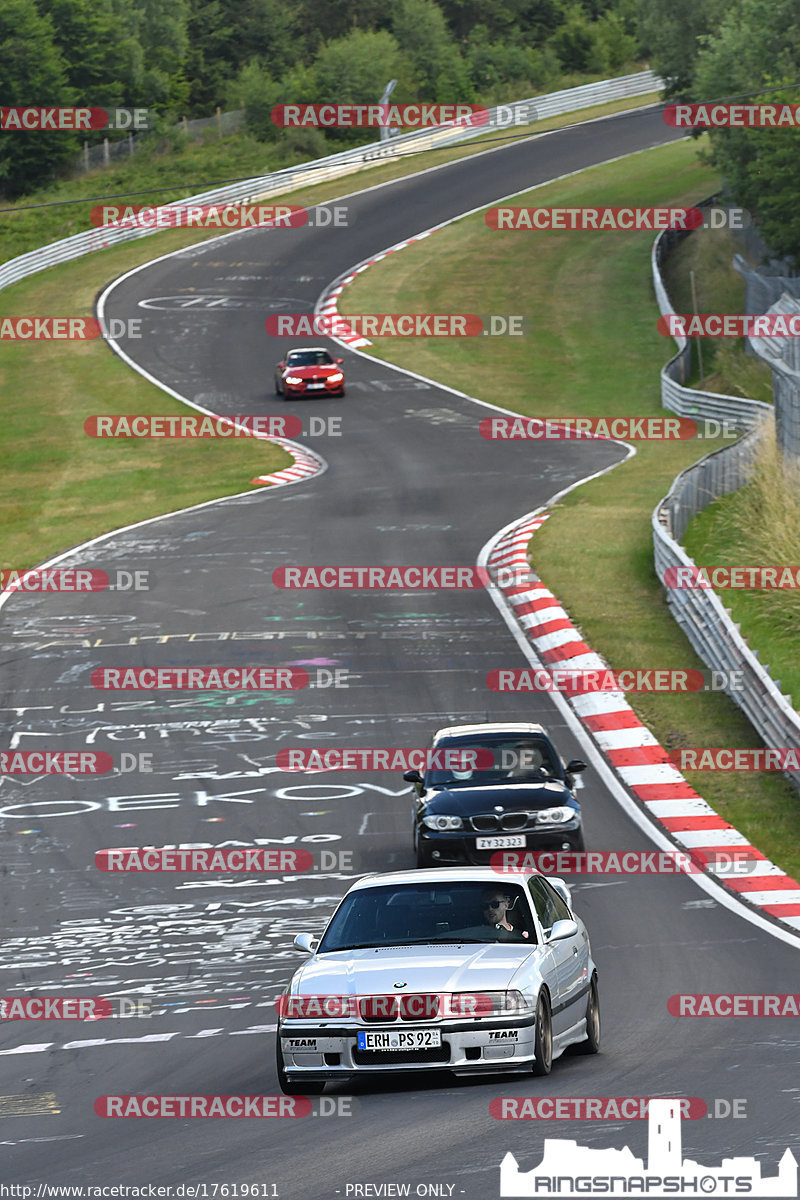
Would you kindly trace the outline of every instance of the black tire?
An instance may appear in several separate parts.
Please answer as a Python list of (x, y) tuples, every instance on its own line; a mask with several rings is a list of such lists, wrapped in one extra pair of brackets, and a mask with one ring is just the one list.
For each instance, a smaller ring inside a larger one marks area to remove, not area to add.
[(281, 1036), (279, 1030), (276, 1035), (276, 1068), (279, 1086), (283, 1094), (291, 1096), (300, 1095), (321, 1095), (325, 1086), (325, 1081), (305, 1079), (295, 1081), (288, 1078), (286, 1073), (281, 1046)]
[(599, 999), (596, 975), (592, 980), (586, 1014), (587, 1035), (584, 1041), (578, 1043), (575, 1049), (578, 1054), (595, 1054), (600, 1051), (601, 1029)]
[(550, 1005), (546, 994), (542, 993), (537, 1004), (535, 1023), (535, 1060), (532, 1066), (532, 1075), (537, 1076), (546, 1076), (550, 1074), (552, 1067), (552, 1029)]

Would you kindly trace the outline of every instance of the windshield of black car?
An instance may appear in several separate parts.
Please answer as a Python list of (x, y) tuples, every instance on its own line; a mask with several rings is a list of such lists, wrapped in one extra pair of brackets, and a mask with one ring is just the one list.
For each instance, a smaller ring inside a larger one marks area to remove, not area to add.
[(426, 787), (460, 787), (523, 783), (541, 783), (550, 780), (563, 781), (561, 764), (553, 746), (546, 738), (534, 735), (521, 736), (517, 734), (468, 740), (448, 739), (437, 743), (432, 752), (435, 757), (432, 769), (428, 771), (425, 780)]
[(314, 366), (332, 365), (333, 361), (330, 355), (325, 351), (313, 352), (310, 351), (306, 352), (296, 352), (289, 354), (287, 361), (287, 365), (294, 368)]
[[(411, 883), (371, 887), (350, 892), (332, 918), (320, 943), (318, 953), (356, 949), (444, 943), (509, 941), (535, 943), (535, 933), (526, 896), (520, 886), (501, 883), (443, 881), (439, 883)], [(503, 925), (510, 924), (513, 930), (498, 927), (504, 912), (507, 916)]]

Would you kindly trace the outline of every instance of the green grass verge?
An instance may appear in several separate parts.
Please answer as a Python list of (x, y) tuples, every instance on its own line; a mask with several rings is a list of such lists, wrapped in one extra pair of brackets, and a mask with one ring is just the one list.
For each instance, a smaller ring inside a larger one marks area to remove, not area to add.
[[(56, 553), (117, 527), (215, 498), (249, 490), (251, 478), (283, 468), (293, 461), (283, 449), (262, 439), (155, 440), (151, 439), (92, 439), (84, 433), (83, 422), (89, 415), (118, 413), (177, 414), (191, 411), (131, 370), (99, 340), (80, 342), (0, 342), (0, 387), (5, 398), (2, 425), (3, 468), (0, 491), (4, 530), (0, 568), (23, 568), (45, 560)], [(154, 255), (154, 244), (148, 240), (101, 253), (39, 274), (0, 293), (0, 316), (32, 315), (90, 316), (94, 296), (102, 283)]]
[[(650, 278), (651, 233), (491, 232), (480, 214), (460, 221), (376, 265), (356, 279), (342, 296), (341, 312), (522, 312), (532, 317), (533, 333), (520, 339), (386, 339), (372, 351), (380, 357), (530, 416), (640, 416), (660, 413), (659, 372), (672, 344), (656, 332), (658, 313)], [(722, 442), (638, 442), (636, 456), (607, 475), (572, 492), (532, 541), (532, 562), (595, 650), (616, 668), (703, 668), (670, 615), (653, 567), (651, 512), (678, 472)], [(719, 181), (689, 143), (674, 143), (533, 191), (527, 201), (538, 205), (691, 204), (717, 189)], [(790, 873), (800, 873), (800, 800), (785, 780), (774, 775), (696, 772), (687, 777), (708, 802)], [(735, 705), (722, 694), (696, 693), (689, 695), (629, 695), (631, 704), (665, 747), (758, 745), (758, 739)]]

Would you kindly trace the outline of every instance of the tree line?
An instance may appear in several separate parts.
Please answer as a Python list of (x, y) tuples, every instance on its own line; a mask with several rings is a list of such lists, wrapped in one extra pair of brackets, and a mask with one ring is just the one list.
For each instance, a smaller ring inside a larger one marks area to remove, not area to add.
[[(600, 76), (634, 68), (639, 47), (635, 0), (390, 0), (144, 0), (4, 0), (0, 8), (0, 104), (146, 108), (165, 124), (182, 118), (211, 116), (216, 108), (245, 108), (247, 129), (259, 139), (286, 141), (313, 158), (352, 140), (374, 140), (375, 131), (278, 130), (269, 119), (272, 106), (286, 102), (376, 103), (389, 79), (398, 79), (392, 102), (465, 102), (495, 104), (578, 82), (581, 75)], [(27, 193), (55, 177), (78, 153), (79, 136), (62, 132), (28, 132), (0, 136), (0, 190), (8, 199)]]
[[(737, 103), (800, 106), (800, 6), (796, 0), (641, 0), (639, 37), (652, 55), (651, 66), (668, 80), (668, 97), (692, 103), (720, 99)], [(719, 169), (733, 200), (753, 214), (762, 236), (776, 256), (788, 258), (795, 268), (800, 267), (800, 210), (796, 199), (800, 191), (800, 129), (789, 127), (770, 128), (727, 128), (710, 132), (711, 160)]]

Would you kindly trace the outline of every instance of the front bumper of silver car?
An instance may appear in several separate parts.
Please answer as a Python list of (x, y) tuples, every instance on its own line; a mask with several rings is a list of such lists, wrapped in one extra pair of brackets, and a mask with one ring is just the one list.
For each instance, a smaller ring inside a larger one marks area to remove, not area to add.
[(505, 1019), (481, 1022), (449, 1021), (425, 1023), (425, 1028), (441, 1031), (440, 1046), (404, 1050), (394, 1049), (358, 1049), (358, 1032), (396, 1032), (415, 1028), (408, 1025), (341, 1024), (337, 1022), (335, 1027), (294, 1020), (283, 1022), (278, 1031), (286, 1075), (294, 1082), (300, 1083), (304, 1077), (315, 1080), (345, 1078), (355, 1075), (392, 1071), (449, 1070), (464, 1075), (486, 1071), (529, 1069), (534, 1059), (535, 1024), (533, 1014)]

